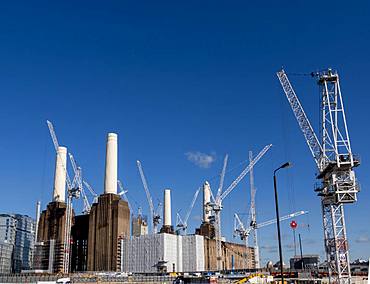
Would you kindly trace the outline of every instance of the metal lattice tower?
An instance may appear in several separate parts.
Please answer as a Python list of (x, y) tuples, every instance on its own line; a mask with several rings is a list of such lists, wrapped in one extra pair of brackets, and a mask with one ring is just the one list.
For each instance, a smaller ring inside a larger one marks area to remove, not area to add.
[(319, 141), (283, 69), (277, 73), (278, 77), (313, 156), (319, 171), (317, 178), (321, 181), (319, 185), (315, 187), (315, 190), (321, 198), (322, 211), (323, 217), (324, 239), (330, 278), (331, 283), (337, 283), (344, 284), (351, 283), (350, 263), (343, 204), (356, 202), (359, 189), (353, 168), (359, 165), (359, 161), (352, 153), (341, 92), (340, 87), (338, 74), (329, 69), (325, 71), (313, 75), (318, 77), (318, 83), (320, 88), (321, 110), (321, 136)]

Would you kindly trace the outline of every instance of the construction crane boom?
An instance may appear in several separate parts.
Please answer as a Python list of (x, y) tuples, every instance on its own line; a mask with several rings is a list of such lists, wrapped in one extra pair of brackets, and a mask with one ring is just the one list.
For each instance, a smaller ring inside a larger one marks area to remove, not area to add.
[(224, 159), (222, 171), (220, 175), (220, 181), (218, 190), (216, 196), (216, 201), (217, 203), (220, 199), (223, 188), (224, 181), (226, 170), (228, 159), (228, 155), (226, 154)]
[(93, 202), (91, 203), (97, 203), (98, 197), (97, 193), (95, 192), (91, 186), (87, 181), (83, 180), (83, 183), (85, 186), (89, 191), (93, 197)]
[[(300, 216), (306, 214), (308, 214), (308, 211), (298, 211), (284, 216), (279, 219), (281, 221), (283, 221)], [(272, 220), (267, 221), (257, 224), (256, 228), (259, 229), (259, 228), (273, 224), (275, 224), (277, 222), (276, 219), (272, 219)]]
[(121, 194), (123, 195), (125, 199), (128, 204), (129, 209), (132, 215), (133, 214), (134, 214), (133, 208), (132, 208), (130, 203), (126, 194), (127, 192), (128, 191), (124, 190), (124, 188), (120, 180), (117, 180), (117, 183), (119, 187), (121, 190), (122, 191), (118, 194), (121, 195)]
[(228, 196), (239, 183), (245, 176), (250, 170), (263, 156), (272, 146), (272, 144), (268, 144), (270, 145), (265, 146), (260, 152), (252, 161), (241, 173), (230, 185), (221, 195), (220, 198), (221, 202)]
[(215, 202), (210, 205), (212, 209), (214, 217), (213, 219), (215, 230), (216, 245), (217, 267), (218, 271), (222, 269), (222, 250), (221, 235), (222, 237), (221, 230), (221, 220), (222, 202), (233, 190), (245, 176), (250, 170), (263, 156), (271, 147), (273, 145), (269, 144), (263, 148), (260, 152), (249, 164), (224, 192), (222, 192), (222, 185), (224, 177), (226, 170), (227, 161), (227, 157), (225, 157), (224, 162), (223, 168), (220, 177), (220, 183), (221, 187), (220, 194), (215, 198)]
[[(58, 139), (57, 139), (53, 125), (48, 119), (47, 122), (47, 123), (49, 130), (53, 143), (56, 153), (59, 155), (58, 149), (59, 147)], [(62, 165), (66, 174), (66, 179), (67, 187), (70, 191), (72, 188), (72, 184), (68, 173), (65, 165), (62, 162)]]
[[(251, 231), (254, 230), (260, 229), (260, 228), (274, 224), (275, 224), (277, 219), (274, 219), (263, 222), (254, 226), (251, 225), (246, 228), (237, 213), (235, 213), (234, 216), (234, 234), (238, 234), (241, 238), (241, 239), (246, 241), (246, 244)], [(308, 214), (308, 211), (299, 211), (284, 216), (279, 218), (280, 221), (283, 221), (287, 220), (303, 215)]]
[(198, 196), (202, 187), (199, 187), (194, 194), (190, 205), (187, 212), (186, 213), (185, 218), (183, 221), (182, 219), (179, 213), (180, 212), (177, 212), (177, 216), (176, 227), (178, 228), (177, 230), (178, 232), (181, 228), (186, 234), (187, 227), (188, 227), (187, 223), (190, 217), (192, 211), (196, 202)]
[(146, 195), (147, 199), (150, 209), (150, 215), (152, 222), (152, 233), (157, 233), (157, 225), (159, 224), (160, 220), (160, 216), (155, 211), (152, 198), (150, 194), (150, 192), (147, 183), (142, 167), (141, 163), (138, 159), (137, 164), (138, 168), (143, 185)]
[(315, 187), (315, 191), (321, 199), (321, 203), (323, 222), (325, 247), (329, 272), (330, 282), (342, 284), (351, 284), (351, 277), (350, 262), (345, 220), (344, 215), (344, 204), (356, 202), (359, 188), (353, 168), (360, 164), (358, 158), (353, 156), (351, 148), (338, 74), (330, 69), (315, 74), (317, 78), (317, 82), (320, 88), (321, 110), (321, 141), (318, 140), (289, 81), (287, 76), (283, 70), (276, 73), (295, 116), (302, 131), (319, 170), (317, 178), (321, 180), (321, 184)]
[(297, 96), (296, 95), (294, 90), (290, 83), (290, 82), (284, 70), (282, 70), (276, 73), (290, 105), (298, 123), (313, 157), (319, 169), (321, 168), (320, 163), (322, 152), (322, 148), (316, 135), (311, 125)]

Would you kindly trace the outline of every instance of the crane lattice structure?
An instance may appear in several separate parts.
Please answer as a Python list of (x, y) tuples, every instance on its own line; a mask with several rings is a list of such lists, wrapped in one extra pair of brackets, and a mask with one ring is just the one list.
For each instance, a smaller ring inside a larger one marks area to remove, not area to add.
[(142, 166), (140, 161), (137, 161), (137, 164), (140, 175), (149, 205), (150, 211), (150, 215), (152, 222), (152, 232), (153, 234), (157, 233), (157, 227), (161, 220), (160, 213), (159, 215), (160, 207), (161, 205), (158, 206), (157, 211), (155, 211), (152, 198), (149, 190), (145, 176), (143, 171)]
[(203, 187), (199, 187), (194, 194), (193, 198), (187, 212), (186, 211), (185, 219), (183, 220), (180, 215), (178, 211), (177, 213), (176, 222), (176, 233), (179, 234), (180, 234), (181, 230), (186, 234), (188, 225), (187, 223), (188, 221), (195, 204), (198, 196), (202, 188)]
[(321, 109), (321, 121), (320, 142), (317, 137), (294, 91), (284, 70), (277, 72), (277, 75), (296, 118), (305, 138), (319, 171), (317, 178), (321, 180), (320, 185), (316, 186), (315, 190), (321, 198), (325, 248), (330, 278), (331, 282), (343, 284), (351, 283), (351, 277), (349, 252), (343, 205), (349, 203), (353, 203), (357, 201), (357, 194), (359, 190), (359, 185), (355, 176), (354, 167), (359, 166), (359, 159), (352, 154), (350, 141), (340, 86), (338, 74), (329, 69), (315, 74), (320, 89)]
[[(252, 227), (256, 227), (257, 222), (256, 217), (256, 210), (255, 201), (256, 189), (254, 183), (254, 173), (253, 168), (255, 167), (251, 167), (249, 174), (250, 174), (250, 192), (251, 196), (250, 213), (250, 224)], [(257, 230), (253, 230), (253, 242), (255, 258), (255, 264), (256, 268), (260, 268), (260, 261), (259, 250), (258, 239)], [(249, 151), (249, 162), (251, 163), (253, 159), (253, 155), (252, 151)], [(248, 246), (248, 237), (246, 240), (246, 246)]]
[[(236, 212), (234, 215), (234, 230), (233, 235), (235, 236), (239, 236), (242, 241), (245, 241), (246, 249), (248, 246), (248, 239), (251, 233), (256, 231), (261, 228), (276, 223), (276, 219), (274, 219), (257, 224), (258, 223), (253, 223), (251, 222), (248, 227), (245, 226)], [(299, 211), (283, 216), (278, 220), (283, 221), (291, 219), (308, 213), (308, 211)], [(255, 251), (255, 258), (256, 268), (260, 268), (257, 265), (257, 256)], [(258, 243), (257, 246), (258, 248)]]
[[(264, 155), (272, 146), (271, 143), (263, 148), (260, 152), (228, 187), (224, 192), (223, 190), (223, 186), (226, 170), (228, 158), (228, 155), (226, 155), (224, 161), (222, 171), (220, 177), (220, 184), (218, 189), (217, 194), (210, 206), (212, 209), (213, 215), (211, 220), (214, 225), (215, 231), (216, 246), (217, 266), (218, 271), (223, 269), (222, 264), (222, 244), (221, 235), (222, 237), (221, 230), (221, 212), (223, 208), (222, 203), (224, 199), (228, 196), (239, 183), (248, 173), (250, 170)], [(213, 195), (210, 196), (213, 198)]]
[(72, 187), (75, 188), (76, 186), (81, 194), (83, 201), (83, 208), (82, 213), (85, 214), (89, 214), (91, 209), (91, 206), (83, 187), (83, 185), (82, 170), (80, 166), (77, 166), (77, 164), (75, 160), (73, 155), (70, 153), (68, 153), (72, 166), (74, 173), (75, 174), (72, 183)]
[(117, 183), (121, 191), (117, 194), (119, 195), (123, 195), (125, 200), (126, 200), (127, 203), (130, 211), (130, 214), (133, 215), (134, 213), (133, 209), (126, 194), (128, 191), (129, 190), (125, 190), (121, 181), (119, 180), (117, 180)]

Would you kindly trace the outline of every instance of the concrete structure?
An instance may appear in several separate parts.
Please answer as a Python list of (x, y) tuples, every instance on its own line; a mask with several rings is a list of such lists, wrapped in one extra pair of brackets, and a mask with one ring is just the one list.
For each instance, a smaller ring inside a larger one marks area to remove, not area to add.
[(124, 237), (129, 237), (130, 233), (130, 211), (127, 202), (121, 199), (119, 195), (113, 194), (104, 194), (98, 197), (98, 203), (93, 205), (90, 212), (89, 221), (88, 248), (88, 262), (87, 269), (90, 271), (113, 271), (117, 269), (117, 251), (119, 238)]
[(84, 271), (88, 270), (87, 269), (88, 245), (89, 221), (89, 215), (80, 215), (75, 217), (75, 222), (71, 229), (71, 272)]
[[(66, 205), (65, 201), (67, 165), (67, 147), (58, 146), (55, 165), (54, 182), (52, 201), (47, 206), (45, 211), (44, 209), (40, 215), (39, 210), (40, 205), (37, 204), (36, 214), (37, 216), (37, 236), (35, 248), (34, 263), (34, 268), (41, 270), (58, 273), (63, 271), (64, 249), (66, 218)], [(73, 223), (73, 215), (72, 217), (72, 225)]]
[[(37, 236), (38, 235), (34, 259), (34, 269), (45, 270), (57, 273), (63, 271), (63, 261), (65, 233), (66, 219), (66, 202), (50, 202), (47, 206), (46, 210), (43, 210), (40, 216)], [(72, 225), (75, 219), (72, 216)]]
[(136, 217), (132, 217), (132, 221), (131, 225), (132, 231), (132, 236), (136, 236), (147, 235), (148, 233), (148, 228), (147, 217), (140, 214)]
[(106, 157), (105, 170), (104, 193), (107, 194), (117, 194), (117, 183), (118, 161), (118, 138), (117, 134), (113, 133), (108, 133), (106, 147)]
[(203, 222), (207, 223), (209, 222), (209, 218), (211, 215), (211, 210), (209, 210), (209, 204), (211, 200), (211, 192), (210, 185), (208, 181), (206, 181), (203, 186)]
[(319, 263), (319, 255), (304, 255), (303, 254), (302, 259), (300, 255), (293, 256), (295, 257), (290, 258), (290, 268), (293, 269), (306, 269), (313, 270), (318, 269)]
[(104, 194), (99, 196), (98, 203), (92, 205), (89, 218), (88, 248), (87, 269), (91, 271), (112, 271), (117, 270), (117, 261), (118, 243), (120, 238), (129, 237), (130, 233), (130, 211), (127, 202), (121, 199), (117, 192), (117, 164), (118, 156), (117, 134), (109, 133), (107, 138), (105, 171)]
[(120, 270), (126, 272), (169, 272), (204, 271), (204, 240), (203, 236), (193, 235), (184, 236), (164, 233), (159, 234), (149, 235), (127, 238), (120, 240)]
[[(234, 243), (222, 241), (221, 245), (222, 249), (222, 268), (226, 270), (237, 269), (251, 269), (255, 268), (255, 260), (254, 249), (251, 247), (247, 247), (243, 244)], [(205, 238), (204, 244), (205, 246), (205, 270), (217, 270), (217, 264), (216, 241), (212, 239)]]
[(164, 192), (164, 197), (163, 216), (163, 225), (160, 231), (162, 233), (173, 233), (174, 231), (172, 224), (172, 218), (171, 199), (171, 190), (169, 189), (165, 189)]
[(55, 169), (54, 182), (53, 197), (53, 201), (56, 202), (65, 202), (65, 194), (66, 178), (67, 156), (67, 148), (65, 147), (59, 146), (57, 151), (56, 158)]
[(0, 214), (0, 273), (7, 273), (14, 272), (18, 273), (24, 270), (28, 270), (32, 268), (32, 262), (34, 247), (35, 225), (35, 220), (28, 216), (19, 214)]

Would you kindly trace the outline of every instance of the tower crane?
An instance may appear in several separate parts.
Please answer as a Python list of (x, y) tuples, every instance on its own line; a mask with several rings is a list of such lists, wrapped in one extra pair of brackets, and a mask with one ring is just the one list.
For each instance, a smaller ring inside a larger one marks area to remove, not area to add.
[(222, 259), (221, 226), (221, 220), (222, 202), (233, 190), (245, 176), (250, 170), (263, 156), (271, 147), (273, 145), (269, 144), (263, 148), (260, 152), (249, 164), (239, 175), (228, 187), (224, 192), (223, 189), (223, 183), (227, 164), (228, 156), (226, 155), (224, 160), (223, 167), (220, 177), (220, 185), (218, 189), (217, 194), (214, 200), (210, 205), (212, 209), (213, 213), (213, 217), (211, 221), (214, 223), (216, 239), (217, 266), (217, 270), (222, 270)]
[[(249, 173), (250, 175), (250, 192), (251, 196), (250, 215), (250, 223), (252, 227), (256, 227), (257, 222), (256, 219), (256, 210), (255, 201), (256, 189), (254, 185), (254, 173), (253, 169), (254, 167), (252, 166)], [(260, 261), (259, 250), (258, 239), (257, 230), (253, 230), (253, 241), (255, 257), (255, 262), (256, 268), (260, 268)], [(252, 151), (249, 151), (249, 162), (251, 163), (253, 159), (253, 155)], [(247, 240), (245, 241), (248, 241), (248, 237)]]
[[(248, 238), (251, 232), (266, 226), (276, 223), (277, 219), (274, 219), (270, 220), (257, 224), (258, 223), (252, 224), (252, 223), (246, 228), (242, 222), (238, 214), (236, 212), (234, 215), (234, 236), (239, 235), (240, 239), (245, 241), (246, 245), (247, 248), (248, 244)], [(284, 216), (279, 219), (281, 221), (289, 220), (289, 219), (297, 217), (308, 213), (308, 211), (299, 211)]]
[(150, 215), (152, 222), (152, 232), (153, 234), (157, 233), (157, 229), (158, 225), (160, 222), (161, 218), (159, 214), (159, 210), (160, 204), (157, 209), (158, 209), (157, 212), (155, 211), (152, 198), (149, 191), (147, 183), (142, 167), (141, 163), (138, 159), (137, 164), (138, 168), (143, 185), (146, 195), (149, 204), (150, 210)]
[(121, 191), (121, 192), (118, 193), (118, 195), (123, 195), (125, 199), (128, 204), (129, 209), (131, 214), (134, 214), (133, 208), (132, 208), (130, 203), (126, 194), (128, 191), (124, 189), (124, 188), (121, 181), (119, 180), (117, 180), (117, 183)]
[(185, 234), (188, 226), (187, 223), (194, 206), (198, 196), (202, 188), (203, 187), (199, 187), (196, 191), (193, 197), (192, 201), (188, 210), (185, 216), (185, 218), (183, 221), (179, 213), (177, 213), (176, 230), (177, 233), (179, 234), (181, 230), (183, 230)]
[(83, 187), (82, 171), (81, 167), (77, 166), (76, 162), (73, 155), (70, 153), (69, 152), (69, 156), (72, 166), (75, 175), (72, 183), (72, 187), (77, 187), (81, 194), (83, 201), (83, 214), (89, 214), (91, 209), (91, 206), (89, 202)]
[[(80, 191), (78, 187), (73, 187), (65, 165), (63, 163), (63, 167), (66, 174), (66, 178), (68, 197), (66, 207), (66, 221), (64, 233), (64, 240), (63, 269), (65, 273), (69, 273), (70, 250), (70, 245), (72, 214), (72, 199), (74, 198), (78, 199), (80, 195)], [(59, 156), (58, 150), (59, 144), (55, 132), (53, 125), (48, 119), (47, 123), (52, 140), (56, 151)]]
[(332, 283), (346, 284), (351, 283), (351, 277), (349, 253), (343, 205), (349, 203), (353, 203), (357, 201), (357, 194), (359, 191), (359, 185), (355, 176), (354, 168), (360, 164), (359, 159), (353, 155), (349, 136), (339, 80), (339, 75), (331, 69), (311, 74), (317, 78), (317, 82), (320, 88), (321, 114), (321, 119), (320, 142), (317, 137), (289, 80), (284, 70), (277, 72), (277, 76), (300, 127), (313, 157), (318, 170), (317, 178), (322, 182), (314, 188), (321, 200), (323, 222), (325, 249), (326, 253), (330, 279)]
[(92, 202), (93, 204), (98, 202), (98, 195), (88, 182), (85, 180), (83, 180), (83, 183), (93, 197), (93, 201)]

